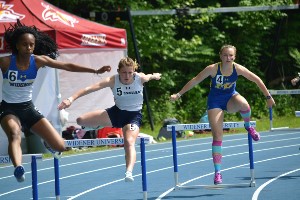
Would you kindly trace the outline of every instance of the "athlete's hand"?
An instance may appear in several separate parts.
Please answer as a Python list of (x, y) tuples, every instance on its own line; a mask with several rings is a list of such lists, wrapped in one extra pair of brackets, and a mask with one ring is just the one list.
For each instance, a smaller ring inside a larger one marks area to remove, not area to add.
[(96, 74), (101, 74), (105, 72), (110, 72), (111, 71), (111, 67), (109, 66), (104, 66), (96, 70)]
[(58, 105), (58, 109), (60, 110), (70, 107), (73, 101), (73, 98), (70, 97), (64, 100)]
[(292, 78), (291, 82), (294, 87), (297, 83), (297, 81), (298, 83), (300, 78), (298, 77), (297, 77), (293, 79)]
[(171, 101), (175, 101), (180, 98), (181, 94), (180, 96), (178, 92), (177, 94), (174, 94), (170, 96), (170, 99)]
[(161, 78), (161, 73), (153, 73), (152, 76), (154, 80), (160, 80)]

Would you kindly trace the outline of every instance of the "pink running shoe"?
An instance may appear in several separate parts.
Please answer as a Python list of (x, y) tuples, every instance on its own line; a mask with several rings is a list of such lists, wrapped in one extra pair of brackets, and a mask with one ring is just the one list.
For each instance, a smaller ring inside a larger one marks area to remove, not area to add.
[(246, 129), (251, 136), (254, 141), (256, 141), (260, 140), (260, 134), (252, 127), (248, 127), (250, 128), (246, 128)]
[(220, 172), (216, 172), (215, 175), (214, 179), (214, 183), (215, 185), (223, 183), (222, 182), (222, 176)]

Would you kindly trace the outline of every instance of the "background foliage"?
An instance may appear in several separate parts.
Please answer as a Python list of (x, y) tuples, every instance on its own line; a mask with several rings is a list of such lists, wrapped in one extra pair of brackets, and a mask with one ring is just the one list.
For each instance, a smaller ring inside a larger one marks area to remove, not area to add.
[[(299, 8), (298, 10), (226, 13), (205, 13), (190, 15), (168, 15), (136, 16), (132, 17), (136, 39), (143, 71), (147, 73), (159, 72), (163, 74), (162, 80), (149, 82), (147, 88), (152, 117), (156, 126), (161, 126), (164, 118), (175, 117), (183, 123), (189, 123), (198, 122), (206, 107), (206, 99), (209, 89), (209, 80), (204, 81), (182, 96), (179, 101), (172, 103), (168, 100), (170, 95), (177, 92), (192, 78), (208, 65), (219, 61), (219, 49), (224, 44), (231, 44), (237, 47), (237, 57), (236, 62), (242, 64), (262, 78), (269, 89), (294, 89), (290, 83), (291, 78), (296, 77), (300, 67), (299, 39), (300, 21)], [(179, 8), (209, 8), (246, 6), (289, 5), (293, 4), (293, 0), (215, 0), (207, 1), (185, 0), (152, 0), (148, 1), (122, 0), (70, 0), (66, 1), (48, 0), (48, 2), (77, 15), (86, 17), (88, 11), (105, 12), (113, 11), (160, 10), (167, 10)], [(236, 89), (249, 101), (252, 108), (253, 119), (259, 119), (268, 116), (268, 111), (265, 98), (256, 85), (240, 76)], [(294, 111), (300, 109), (299, 98), (295, 95), (275, 96), (276, 104), (273, 117), (294, 115)], [(128, 41), (128, 54), (132, 59), (136, 57), (133, 46), (133, 42), (128, 21), (120, 21), (97, 21), (101, 24), (127, 29)], [(144, 125), (149, 126), (149, 120), (145, 103), (143, 110), (144, 118)], [(226, 120), (240, 120), (239, 114), (226, 114)]]

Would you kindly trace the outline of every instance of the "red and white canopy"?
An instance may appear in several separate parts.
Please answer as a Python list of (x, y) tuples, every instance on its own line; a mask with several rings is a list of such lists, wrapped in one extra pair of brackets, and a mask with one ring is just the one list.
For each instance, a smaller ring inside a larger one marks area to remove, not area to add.
[(2, 1), (0, 0), (0, 53), (5, 53), (5, 45), (3, 42), (3, 36), (5, 31), (5, 27), (8, 27), (19, 19), (24, 24), (30, 26), (34, 25), (42, 31), (47, 33), (54, 38), (58, 45), (58, 49), (81, 48), (96, 48), (107, 49), (116, 48), (127, 49), (126, 34), (126, 30), (118, 28), (111, 27), (90, 21), (74, 15), (56, 7), (43, 0), (10, 0)]

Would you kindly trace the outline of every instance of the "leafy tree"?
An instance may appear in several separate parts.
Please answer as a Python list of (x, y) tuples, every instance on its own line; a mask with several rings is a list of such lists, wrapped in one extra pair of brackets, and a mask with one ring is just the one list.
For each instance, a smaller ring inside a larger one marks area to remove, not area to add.
[[(137, 44), (141, 60), (141, 65), (145, 73), (160, 72), (164, 75), (161, 81), (153, 83), (151, 82), (147, 85), (150, 103), (155, 124), (162, 123), (163, 119), (174, 116), (182, 122), (197, 122), (206, 107), (206, 97), (209, 91), (209, 80), (206, 80), (182, 96), (180, 101), (173, 103), (169, 101), (170, 94), (175, 93), (181, 89), (184, 84), (209, 64), (219, 61), (219, 49), (224, 44), (234, 44), (237, 48), (237, 62), (242, 64), (261, 77), (269, 88), (274, 89), (292, 88), (290, 81), (296, 74), (295, 69), (299, 68), (299, 41), (298, 36), (300, 21), (298, 11), (272, 11), (261, 11), (229, 13), (215, 13), (203, 12), (199, 14), (186, 15), (182, 14), (172, 15), (132, 16)], [(116, 0), (101, 1), (93, 0), (71, 0), (67, 1), (49, 0), (53, 4), (78, 15), (88, 17), (86, 10), (99, 12), (110, 11), (124, 11), (128, 9), (132, 11), (141, 10), (166, 10), (184, 8), (198, 8), (203, 11), (208, 8), (244, 6), (289, 5), (294, 3), (290, 0), (214, 0), (208, 1), (184, 0), (170, 0), (130, 1)], [(253, 118), (260, 118), (268, 115), (265, 99), (255, 84), (241, 77), (238, 81), (238, 90), (241, 94), (246, 96), (253, 109)], [(285, 115), (293, 113), (294, 108), (287, 105), (298, 105), (300, 100), (294, 96), (275, 97), (277, 105), (273, 115)], [(134, 58), (135, 54), (128, 21), (122, 21), (106, 22), (98, 21), (104, 24), (126, 29), (128, 34), (128, 55)], [(226, 116), (229, 120), (240, 119), (239, 114)], [(148, 125), (148, 119), (144, 116), (144, 124)], [(145, 106), (142, 113), (147, 116)]]

